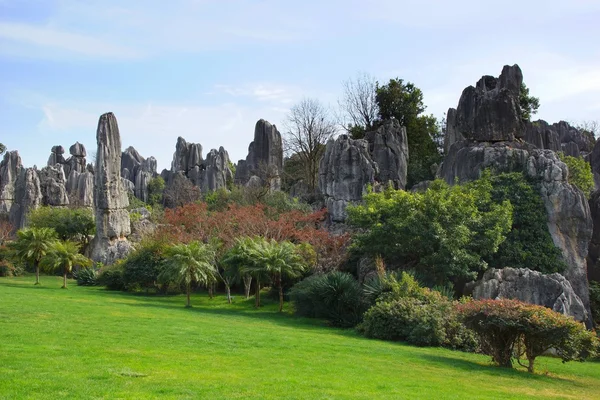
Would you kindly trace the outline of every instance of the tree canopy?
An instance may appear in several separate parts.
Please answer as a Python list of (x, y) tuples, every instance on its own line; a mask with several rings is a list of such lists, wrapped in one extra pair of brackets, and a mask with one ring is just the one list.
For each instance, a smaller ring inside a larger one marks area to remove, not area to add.
[(539, 98), (529, 95), (530, 92), (525, 83), (522, 83), (520, 89), (519, 100), (519, 104), (521, 115), (522, 120), (527, 121), (531, 119), (532, 115), (536, 114), (540, 105)]
[(95, 234), (95, 222), (92, 210), (87, 208), (65, 208), (44, 206), (31, 211), (28, 216), (29, 226), (35, 228), (49, 228), (54, 230), (62, 241), (71, 240), (77, 241), (83, 244), (87, 244), (89, 235)]

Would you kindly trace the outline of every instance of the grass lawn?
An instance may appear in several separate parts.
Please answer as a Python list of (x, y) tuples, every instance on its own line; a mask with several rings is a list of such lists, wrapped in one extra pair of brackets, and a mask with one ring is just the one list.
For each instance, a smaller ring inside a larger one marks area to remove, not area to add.
[(43, 276), (41, 286), (34, 286), (32, 277), (0, 278), (0, 399), (148, 399), (152, 398), (189, 399), (205, 398), (218, 399), (250, 398), (255, 399), (496, 399), (553, 398), (600, 399), (600, 363), (563, 363), (557, 359), (543, 357), (536, 363), (539, 373), (532, 375), (520, 370), (506, 370), (490, 366), (488, 357), (434, 348), (418, 348), (396, 343), (364, 339), (352, 331), (329, 328), (319, 321), (303, 319), (277, 313), (277, 304), (269, 303), (258, 311), (253, 308), (253, 301), (236, 297), (234, 305), (228, 305), (223, 295), (211, 300), (204, 294), (192, 297), (193, 309), (184, 309), (184, 296), (161, 297), (136, 295), (107, 291), (100, 288), (78, 287), (72, 281), (69, 290), (60, 290), (61, 278)]

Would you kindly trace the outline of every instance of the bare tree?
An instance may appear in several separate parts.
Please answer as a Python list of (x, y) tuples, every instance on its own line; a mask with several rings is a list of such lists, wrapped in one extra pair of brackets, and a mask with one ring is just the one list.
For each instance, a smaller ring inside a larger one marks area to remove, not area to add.
[(583, 131), (586, 132), (590, 133), (595, 138), (597, 138), (600, 134), (600, 122), (598, 121), (593, 120), (590, 120), (586, 121), (582, 121), (579, 125), (578, 123), (578, 128)]
[(376, 98), (377, 83), (375, 78), (365, 72), (361, 72), (353, 79), (346, 80), (342, 83), (343, 91), (342, 98), (337, 101), (340, 109), (340, 123), (344, 129), (350, 132), (353, 127), (363, 128), (367, 130), (371, 129), (378, 117), (379, 110)]
[(164, 192), (164, 205), (169, 208), (174, 208), (183, 206), (183, 205), (197, 201), (202, 198), (200, 188), (192, 183), (189, 179), (182, 174), (178, 173), (172, 177), (172, 181), (167, 186)]
[(305, 182), (312, 192), (316, 188), (317, 182), (319, 162), (324, 151), (326, 142), (337, 133), (337, 127), (330, 117), (330, 113), (326, 107), (316, 99), (305, 98), (297, 104), (292, 107), (285, 123), (286, 130), (284, 142), (286, 148), (286, 152), (289, 156), (296, 154), (302, 164), (303, 176)]

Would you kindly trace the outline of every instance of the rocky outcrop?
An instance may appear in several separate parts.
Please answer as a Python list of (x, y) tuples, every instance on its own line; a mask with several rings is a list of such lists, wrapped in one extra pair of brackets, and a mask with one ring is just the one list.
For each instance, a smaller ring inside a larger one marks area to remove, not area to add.
[(475, 299), (517, 299), (532, 304), (544, 306), (562, 314), (574, 317), (577, 321), (588, 321), (588, 312), (581, 299), (577, 296), (570, 283), (565, 277), (557, 273), (547, 275), (527, 269), (518, 269), (510, 268), (496, 269), (492, 268), (485, 272), (482, 279), (471, 285), (472, 294)]
[(269, 184), (272, 190), (280, 190), (281, 186), (281, 175), (283, 171), (283, 148), (281, 136), (275, 125), (270, 124), (268, 121), (261, 119), (256, 123), (254, 135), (254, 139), (250, 144), (248, 150), (248, 154), (245, 160), (240, 160), (237, 165), (235, 177), (235, 184), (246, 185), (253, 175), (260, 178), (261, 182)]
[(532, 122), (525, 123), (525, 141), (535, 146), (540, 149), (547, 149), (555, 151), (562, 151), (567, 155), (577, 157), (584, 156), (592, 151), (594, 147), (594, 140), (590, 135), (572, 126), (564, 121), (550, 125), (545, 121), (540, 120)]
[(587, 261), (587, 267), (588, 279), (591, 280), (600, 281), (600, 189), (594, 192), (589, 200), (589, 205), (593, 223), (593, 230), (592, 237), (589, 243)]
[(63, 164), (56, 164), (53, 166), (49, 166), (45, 167), (39, 171), (40, 184), (42, 196), (42, 204), (50, 206), (66, 206), (70, 204), (67, 189), (67, 180), (63, 168)]
[(69, 148), (69, 152), (71, 156), (65, 161), (65, 165), (64, 170), (66, 176), (69, 176), (71, 171), (75, 171), (79, 173), (84, 173), (86, 170), (86, 159), (87, 153), (85, 148), (83, 144), (77, 142)]
[(218, 151), (213, 148), (207, 155), (204, 164), (204, 169), (200, 187), (201, 187), (202, 192), (213, 191), (218, 189), (227, 187), (228, 182), (233, 182), (233, 174), (229, 166), (230, 162), (229, 156), (226, 150), (221, 146)]
[(130, 193), (146, 203), (148, 200), (148, 184), (151, 179), (157, 176), (157, 160), (153, 157), (146, 158), (142, 157), (136, 149), (130, 146), (122, 153), (121, 160), (121, 175), (123, 179), (128, 180), (124, 184), (128, 191)]
[(81, 207), (94, 207), (94, 177), (93, 173), (87, 171), (82, 173), (72, 170), (67, 180), (67, 184), (66, 188), (69, 195), (69, 201), (71, 205)]
[(21, 159), (17, 151), (10, 151), (5, 153), (3, 159), (0, 163), (0, 213), (9, 214), (12, 206), (15, 201), (15, 197), (16, 181), (22, 168), (23, 168)]
[(367, 184), (373, 184), (379, 172), (378, 165), (373, 161), (369, 152), (369, 142), (363, 139), (357, 140), (350, 139), (347, 135), (341, 135), (336, 139), (330, 139), (327, 144), (324, 155), (320, 162), (319, 173), (319, 189), (324, 196), (327, 208), (332, 222), (344, 222), (347, 217), (346, 208), (348, 204), (360, 202)]
[[(521, 172), (539, 182), (540, 195), (544, 203), (548, 219), (547, 226), (554, 243), (561, 251), (567, 267), (563, 274), (583, 304), (589, 316), (589, 292), (586, 274), (586, 260), (588, 245), (592, 235), (592, 225), (590, 209), (583, 192), (568, 183), (568, 167), (560, 161), (554, 151), (538, 149), (535, 145), (518, 140), (513, 117), (520, 117), (517, 112), (510, 118), (501, 112), (491, 112), (489, 117), (480, 117), (483, 122), (495, 115), (498, 121), (490, 120), (489, 126), (481, 125), (472, 117), (472, 122), (457, 122), (460, 132), (468, 139), (452, 143), (444, 160), (438, 171), (438, 175), (450, 184), (477, 179), (485, 168), (490, 168), (497, 172)], [(517, 73), (515, 67), (505, 67), (501, 76), (496, 83), (485, 83), (490, 79), (483, 77), (478, 86), (501, 87), (504, 94), (498, 98), (506, 100), (506, 104), (500, 108), (507, 112), (511, 107), (506, 107), (518, 101), (518, 92), (512, 89), (523, 80), (519, 69)], [(566, 140), (566, 124), (557, 124), (563, 127), (563, 137), (546, 132), (546, 137), (550, 138), (549, 143), (568, 143), (572, 140)], [(464, 91), (459, 104), (465, 102), (470, 104), (476, 101), (464, 95), (472, 91)], [(470, 130), (459, 127), (468, 126)], [(459, 110), (457, 118), (462, 114)]]
[(464, 89), (457, 108), (448, 110), (447, 131), (451, 133), (446, 139), (446, 148), (462, 138), (479, 141), (512, 141), (523, 136), (523, 124), (519, 104), (519, 91), (524, 78), (518, 65), (504, 67), (501, 74), (498, 78), (490, 76), (484, 76), (477, 82), (476, 86), (470, 86)]
[(64, 164), (65, 160), (63, 155), (65, 151), (64, 147), (60, 145), (56, 145), (51, 148), (51, 153), (47, 162), (47, 166), (53, 166), (57, 164)]
[(91, 258), (105, 264), (111, 264), (118, 259), (126, 256), (132, 248), (126, 237), (130, 234), (130, 217), (126, 207), (130, 204), (120, 176), (121, 162), (121, 140), (118, 125), (114, 114), (108, 113), (100, 116), (97, 132), (97, 149), (94, 182), (94, 201), (96, 217), (96, 234), (91, 247)]
[(42, 194), (40, 188), (40, 181), (38, 171), (34, 168), (21, 168), (18, 176), (15, 182), (15, 199), (10, 211), (9, 219), (15, 229), (20, 229), (26, 226), (27, 218), (28, 213), (42, 205)]
[(406, 128), (402, 126), (395, 118), (384, 122), (377, 130), (365, 133), (365, 138), (369, 144), (369, 152), (373, 161), (377, 163), (379, 171), (375, 179), (383, 185), (387, 185), (389, 181), (397, 189), (404, 189), (406, 184), (408, 160), (409, 158)]
[(176, 145), (176, 149), (171, 166), (171, 172), (175, 173), (181, 171), (182, 171), (186, 174), (193, 169), (202, 165), (203, 158), (202, 157), (202, 145), (198, 143), (187, 143), (184, 138), (178, 137)]

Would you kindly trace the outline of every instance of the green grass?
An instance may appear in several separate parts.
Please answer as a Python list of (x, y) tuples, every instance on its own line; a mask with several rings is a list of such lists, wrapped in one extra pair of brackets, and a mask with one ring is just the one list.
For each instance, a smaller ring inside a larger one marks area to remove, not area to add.
[(288, 314), (277, 314), (275, 302), (257, 310), (253, 310), (252, 303), (236, 296), (235, 304), (229, 306), (221, 295), (211, 301), (204, 295), (195, 295), (192, 300), (194, 308), (185, 310), (183, 296), (162, 297), (134, 295), (72, 285), (68, 290), (61, 290), (60, 277), (42, 277), (42, 286), (34, 286), (31, 277), (0, 278), (0, 398), (7, 399), (148, 399), (152, 398), (179, 399), (209, 398), (214, 399), (404, 399), (493, 399), (556, 398), (589, 399), (600, 397), (600, 364), (591, 362), (561, 364), (560, 360), (543, 357), (538, 362), (539, 373), (532, 375), (520, 370), (506, 370), (490, 366), (488, 357), (434, 348), (417, 348), (401, 344), (364, 339), (352, 331), (329, 328), (319, 321), (296, 318)]

